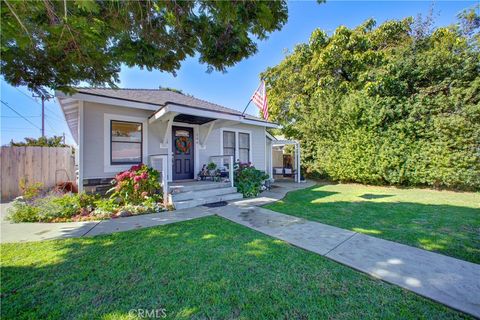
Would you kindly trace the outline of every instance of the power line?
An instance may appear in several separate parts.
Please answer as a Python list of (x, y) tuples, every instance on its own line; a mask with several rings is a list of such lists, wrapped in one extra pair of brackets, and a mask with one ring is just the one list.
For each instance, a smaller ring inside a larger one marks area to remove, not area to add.
[(47, 106), (44, 107), (48, 110), (46, 111), (50, 111), (51, 114), (48, 116), (52, 116), (63, 122), (65, 120), (63, 119), (59, 116), (54, 113), (54, 111), (53, 111)]
[(36, 99), (31, 96), (30, 96), (16, 87), (13, 87), (22, 94), (24, 95), (36, 103), (40, 105), (40, 104)]
[[(41, 103), (37, 101), (34, 97), (30, 96), (21, 90), (16, 87), (14, 87), (15, 89), (25, 96), (33, 101), (40, 106), (41, 106)], [(57, 118), (57, 120), (64, 121), (60, 116), (56, 115), (54, 111), (53, 110), (48, 107), (50, 106), (45, 106), (45, 109), (51, 113), (53, 113), (49, 116), (53, 116)]]
[(47, 124), (52, 130), (55, 134), (58, 134), (58, 132), (54, 129), (50, 123), (50, 121), (48, 121), (48, 118), (45, 118)]
[(8, 105), (7, 103), (2, 100), (0, 100), (2, 104), (9, 108), (10, 109), (22, 118), (32, 125), (36, 128), (40, 130), (41, 130), (40, 127), (39, 127), (32, 122), (27, 118)]
[[(3, 116), (0, 116), (2, 118), (22, 118), (19, 116), (7, 116), (1, 115)], [(30, 118), (41, 117), (41, 115), (25, 115), (25, 117)]]

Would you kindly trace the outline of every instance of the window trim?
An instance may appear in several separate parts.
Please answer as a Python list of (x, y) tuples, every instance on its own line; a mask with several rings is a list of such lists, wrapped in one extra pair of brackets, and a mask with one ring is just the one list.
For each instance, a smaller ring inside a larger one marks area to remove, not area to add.
[[(233, 150), (234, 156), (233, 154), (234, 160), (235, 161), (236, 161), (237, 151), (237, 139), (236, 137), (237, 135), (235, 131), (227, 130), (222, 130), (222, 155), (225, 155), (225, 147), (224, 145), (225, 141), (224, 136), (225, 132), (229, 133), (233, 133), (233, 141), (234, 143)], [(227, 149), (232, 149), (232, 147), (227, 147)]]
[[(110, 120), (126, 121), (137, 122), (142, 123), (143, 127), (142, 144), (142, 159), (147, 162), (148, 158), (148, 149), (149, 143), (148, 134), (149, 130), (148, 119), (147, 117), (125, 115), (117, 113), (109, 113), (105, 112), (103, 115), (103, 136), (102, 138), (104, 142), (103, 147), (103, 175), (110, 178), (112, 173), (117, 173), (128, 169), (133, 165), (125, 164), (110, 165), (110, 154), (111, 150), (110, 143)], [(87, 120), (86, 125), (86, 132), (88, 132), (89, 123)], [(91, 178), (90, 174), (85, 176), (84, 178)], [(90, 130), (96, 130), (93, 126)]]
[[(143, 163), (143, 124), (142, 122), (128, 121), (122, 120), (110, 119), (110, 165), (128, 165), (139, 164)], [(113, 144), (114, 142), (125, 143), (129, 143), (140, 144), (140, 161), (120, 162), (116, 161), (118, 162), (113, 161)], [(127, 123), (134, 124), (139, 124), (140, 126), (140, 142), (128, 141), (113, 141), (112, 128), (113, 130), (113, 122)]]
[[(239, 150), (238, 156), (240, 159), (240, 150), (248, 150), (248, 158), (247, 163), (250, 163), (251, 161), (250, 154), (251, 144), (251, 140), (250, 138), (251, 134), (246, 132), (239, 132), (237, 133), (238, 137), (238, 152)], [(241, 147), (240, 144), (240, 136), (241, 134), (248, 135), (248, 148)]]
[[(236, 142), (235, 151), (235, 156), (239, 155), (238, 133), (245, 133), (249, 134), (249, 142), (250, 146), (249, 155), (249, 162), (253, 163), (253, 152), (252, 154), (253, 146), (252, 141), (253, 135), (252, 131), (243, 129), (240, 129), (228, 127), (222, 127), (220, 130), (221, 134), (220, 135), (220, 155), (225, 155), (223, 151), (223, 133), (224, 131), (228, 131), (235, 132), (235, 144)], [(237, 162), (238, 158), (234, 157), (234, 162)]]

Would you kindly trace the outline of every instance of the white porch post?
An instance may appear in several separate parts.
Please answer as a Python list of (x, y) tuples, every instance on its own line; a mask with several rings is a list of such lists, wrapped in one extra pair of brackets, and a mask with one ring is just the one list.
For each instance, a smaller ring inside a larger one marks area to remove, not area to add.
[(301, 181), (301, 172), (300, 155), (300, 145), (298, 141), (295, 145), (296, 157), (297, 176), (297, 183), (300, 183)]

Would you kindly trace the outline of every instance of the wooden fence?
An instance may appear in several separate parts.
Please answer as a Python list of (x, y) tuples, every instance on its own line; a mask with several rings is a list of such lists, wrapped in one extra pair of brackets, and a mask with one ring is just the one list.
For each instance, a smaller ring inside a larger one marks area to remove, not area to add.
[(22, 178), (26, 179), (27, 183), (41, 182), (47, 188), (52, 188), (57, 182), (71, 181), (75, 181), (76, 177), (75, 172), (75, 162), (71, 147), (35, 147), (29, 146), (27, 147), (1, 147), (0, 155), (1, 175), (1, 202), (9, 201), (22, 194), (18, 184)]

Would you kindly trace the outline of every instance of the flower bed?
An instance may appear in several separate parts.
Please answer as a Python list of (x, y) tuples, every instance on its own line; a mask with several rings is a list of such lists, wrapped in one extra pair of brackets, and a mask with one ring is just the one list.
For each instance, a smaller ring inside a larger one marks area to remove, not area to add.
[(96, 195), (83, 193), (75, 194), (71, 193), (65, 194), (53, 192), (45, 194), (41, 192), (31, 192), (14, 200), (8, 211), (8, 219), (14, 222), (58, 222), (79, 221), (98, 220), (164, 211), (161, 186), (158, 180), (159, 172), (142, 164), (133, 166), (129, 170), (119, 173), (112, 181), (113, 188), (109, 190), (110, 197), (106, 198)]

